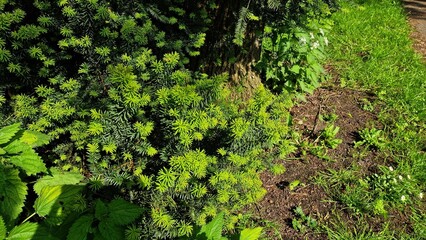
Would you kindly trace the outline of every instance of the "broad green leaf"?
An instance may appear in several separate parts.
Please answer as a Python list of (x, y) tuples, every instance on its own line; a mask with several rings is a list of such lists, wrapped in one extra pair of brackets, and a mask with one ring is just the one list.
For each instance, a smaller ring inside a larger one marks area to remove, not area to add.
[(9, 154), (18, 154), (24, 152), (31, 152), (33, 149), (29, 145), (22, 142), (18, 140), (14, 140), (4, 147), (2, 148)]
[(0, 202), (0, 213), (3, 217), (6, 223), (10, 223), (12, 220), (16, 219), (21, 212), (23, 207), (27, 192), (27, 188), (26, 184), (22, 182), (19, 176), (19, 170), (14, 168), (4, 167), (0, 165), (0, 199), (2, 199)]
[(6, 154), (6, 151), (4, 149), (0, 147), (0, 155), (2, 155)]
[(23, 132), (23, 134), (21, 138), (20, 137), (21, 142), (23, 142), (31, 146), (32, 147), (38, 147), (49, 143), (50, 139), (50, 138), (48, 135), (33, 131), (27, 130)]
[(10, 232), (7, 238), (5, 239), (10, 240), (26, 240), (33, 239), (33, 238), (36, 234), (38, 227), (39, 227), (37, 223), (26, 222), (18, 226), (15, 226)]
[(100, 200), (99, 199), (96, 201), (95, 212), (95, 217), (99, 220), (103, 220), (107, 218), (108, 216), (108, 208), (106, 204)]
[(124, 239), (124, 228), (117, 225), (116, 224), (109, 221), (101, 221), (98, 227), (100, 232), (103, 237), (104, 240), (111, 240)]
[(4, 144), (10, 141), (20, 129), (21, 124), (19, 123), (18, 123), (4, 127), (0, 129), (0, 145), (3, 144)]
[(0, 214), (0, 239), (5, 239), (6, 237), (7, 230), (5, 224), (5, 223), (2, 216)]
[(36, 200), (34, 206), (35, 212), (40, 216), (46, 216), (52, 212), (56, 212), (64, 205), (68, 202), (72, 201), (76, 195), (80, 193), (82, 189), (82, 186), (72, 185), (59, 185), (57, 186), (46, 186), (40, 191), (40, 195)]
[(41, 190), (40, 195), (36, 200), (34, 206), (35, 209), (37, 214), (41, 216), (45, 216), (49, 214), (52, 209), (53, 205), (57, 202), (62, 192), (62, 186), (58, 185), (60, 186), (49, 186), (45, 187)]
[(224, 214), (225, 213), (221, 212), (209, 223), (203, 226), (200, 231), (200, 234), (204, 233), (206, 238), (209, 240), (220, 240), (222, 237), (222, 230), (224, 222), (223, 216), (224, 218)]
[(261, 227), (257, 227), (253, 229), (245, 229), (241, 231), (240, 238), (238, 239), (243, 240), (257, 240), (260, 236), (262, 232), (262, 228)]
[(55, 168), (51, 168), (50, 170), (51, 172), (51, 176), (45, 176), (37, 180), (37, 181), (34, 185), (34, 190), (39, 196), (40, 194), (42, 189), (46, 186), (68, 185), (74, 185), (80, 183), (83, 179), (84, 178), (80, 173), (76, 172), (63, 172)]
[(87, 238), (88, 233), (90, 232), (92, 223), (93, 223), (94, 217), (90, 215), (84, 215), (74, 222), (70, 229), (68, 234), (67, 236), (67, 240), (86, 240)]
[(27, 222), (15, 227), (10, 231), (10, 232), (6, 240), (58, 240), (58, 239), (51, 235), (45, 228), (41, 226), (36, 223), (28, 222)]
[(123, 199), (116, 199), (111, 201), (108, 205), (109, 213), (109, 219), (113, 224), (120, 225), (126, 225), (132, 222), (138, 218), (141, 214), (142, 212), (142, 208)]
[(10, 162), (26, 171), (27, 174), (30, 175), (35, 173), (44, 172), (47, 170), (43, 162), (36, 152), (28, 145), (19, 141), (20, 140), (15, 140), (9, 144), (4, 148), (8, 154), (12, 154), (12, 156), (8, 158), (9, 162)]
[(33, 149), (31, 149), (31, 150), (15, 156), (10, 157), (9, 160), (11, 163), (21, 168), (29, 175), (33, 175), (42, 172), (47, 172), (47, 169), (43, 161)]

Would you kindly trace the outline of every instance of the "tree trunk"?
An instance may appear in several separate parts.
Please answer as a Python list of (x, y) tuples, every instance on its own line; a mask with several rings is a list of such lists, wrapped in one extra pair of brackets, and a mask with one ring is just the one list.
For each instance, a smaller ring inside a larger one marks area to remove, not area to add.
[(202, 66), (203, 71), (209, 74), (215, 74), (228, 73), (231, 80), (230, 83), (232, 87), (243, 87), (243, 91), (240, 94), (233, 90), (233, 97), (241, 97), (245, 99), (249, 98), (253, 93), (257, 87), (261, 85), (261, 78), (254, 68), (254, 64), (260, 59), (260, 47), (259, 34), (263, 29), (263, 23), (260, 21), (253, 21), (249, 22), (247, 27), (243, 46), (239, 46), (233, 43), (236, 25), (239, 17), (239, 12), (242, 7), (247, 7), (247, 1), (231, 0), (220, 0), (213, 21), (213, 25), (207, 33), (206, 43), (201, 51), (201, 60), (197, 66)]

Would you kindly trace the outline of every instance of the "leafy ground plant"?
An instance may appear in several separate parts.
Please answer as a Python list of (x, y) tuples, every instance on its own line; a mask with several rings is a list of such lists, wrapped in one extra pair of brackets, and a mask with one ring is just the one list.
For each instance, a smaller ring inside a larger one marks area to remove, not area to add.
[(342, 143), (342, 140), (337, 138), (336, 136), (338, 133), (340, 129), (338, 126), (334, 126), (333, 124), (329, 124), (321, 131), (320, 138), (324, 143), (326, 146), (332, 149), (335, 149), (338, 145)]
[(367, 128), (362, 130), (359, 133), (361, 140), (356, 142), (355, 143), (355, 148), (356, 148), (363, 145), (367, 147), (371, 147), (379, 149), (383, 149), (386, 145), (387, 142), (384, 136), (383, 130), (379, 130), (375, 128), (374, 128), (369, 129)]
[(292, 219), (292, 225), (294, 229), (301, 232), (305, 232), (307, 228), (315, 229), (318, 226), (317, 221), (310, 216), (308, 216), (304, 213), (302, 208), (299, 206), (294, 209), (295, 216), (296, 214), (295, 218)]

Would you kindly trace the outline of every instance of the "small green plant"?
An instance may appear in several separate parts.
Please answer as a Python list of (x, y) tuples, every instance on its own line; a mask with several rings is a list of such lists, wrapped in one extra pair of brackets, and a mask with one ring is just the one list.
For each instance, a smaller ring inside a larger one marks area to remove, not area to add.
[(387, 217), (388, 215), (388, 211), (386, 209), (386, 204), (384, 200), (380, 198), (378, 199), (376, 199), (373, 204), (373, 213), (377, 215), (381, 215)]
[(382, 130), (379, 130), (373, 127), (374, 128), (368, 129), (369, 128), (364, 129), (359, 132), (360, 137), (362, 140), (355, 142), (355, 148), (357, 148), (361, 146), (371, 147), (379, 149), (381, 149), (385, 147), (387, 142), (383, 132)]
[(334, 113), (329, 113), (331, 114), (320, 114), (319, 117), (320, 120), (330, 123), (334, 123), (338, 118), (338, 115)]
[(300, 136), (295, 139), (303, 156), (305, 156), (308, 152), (313, 155), (319, 157), (317, 158), (323, 159), (328, 161), (332, 160), (328, 154), (328, 150), (329, 148), (333, 149), (337, 148), (338, 145), (342, 143), (342, 139), (336, 137), (340, 129), (339, 127), (334, 125), (334, 123), (339, 116), (333, 113), (324, 115), (320, 114), (318, 119), (327, 123), (326, 127), (320, 131), (316, 139), (313, 141), (308, 138), (299, 141)]
[(291, 182), (290, 182), (289, 186), (289, 190), (292, 191), (296, 189), (297, 187), (301, 185), (301, 184), (300, 180), (295, 180)]
[(325, 146), (319, 145), (313, 145), (309, 150), (310, 153), (319, 158), (328, 161), (332, 161), (332, 159), (328, 154), (328, 150)]
[(336, 126), (332, 125), (334, 124), (330, 124), (326, 126), (324, 130), (322, 130), (320, 135), (319, 138), (323, 141), (326, 146), (332, 149), (335, 149), (338, 145), (342, 143), (342, 140), (337, 138), (336, 137), (340, 129), (340, 127)]
[(374, 107), (373, 103), (369, 100), (365, 98), (361, 99), (362, 103), (361, 102), (361, 107), (364, 111), (368, 111), (370, 112), (374, 111)]
[(300, 150), (302, 155), (305, 156), (309, 153), (321, 159), (327, 160), (327, 161), (331, 160), (330, 156), (328, 156), (328, 151), (326, 146), (322, 144), (318, 144), (317, 141), (319, 141), (319, 137), (316, 141), (311, 141), (307, 139), (298, 142), (298, 146)]
[(316, 229), (318, 225), (316, 220), (311, 217), (306, 215), (303, 211), (302, 207), (299, 206), (294, 209), (294, 212), (296, 216), (296, 217), (292, 219), (292, 227), (296, 230), (303, 233), (307, 231), (308, 227), (310, 229)]

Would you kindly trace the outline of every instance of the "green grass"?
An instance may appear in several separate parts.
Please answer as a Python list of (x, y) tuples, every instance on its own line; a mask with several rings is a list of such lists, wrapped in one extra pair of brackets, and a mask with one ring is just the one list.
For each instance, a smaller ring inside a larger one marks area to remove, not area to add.
[[(330, 36), (331, 48), (330, 61), (340, 77), (341, 85), (352, 88), (360, 88), (376, 95), (383, 106), (378, 118), (385, 126), (379, 140), (374, 134), (366, 143), (373, 142), (375, 137), (382, 146), (378, 149), (394, 167), (382, 166), (376, 176), (359, 176), (356, 166), (350, 169), (329, 172), (319, 177), (318, 182), (324, 186), (334, 200), (339, 202), (352, 214), (364, 219), (380, 216), (387, 221), (389, 213), (398, 211), (410, 214), (411, 230), (391, 229), (385, 223), (380, 230), (372, 230), (367, 224), (356, 224), (350, 227), (336, 220), (327, 224), (324, 228), (331, 239), (426, 239), (425, 208), (425, 200), (419, 197), (426, 189), (426, 64), (421, 61), (421, 57), (413, 51), (410, 32), (405, 13), (400, 2), (395, 0), (369, 0), (364, 1), (341, 1), (340, 10), (332, 16), (335, 24)], [(343, 193), (340, 189), (347, 189)]]
[(420, 60), (420, 56), (415, 53), (412, 48), (412, 43), (409, 37), (410, 30), (406, 21), (406, 16), (399, 2), (388, 0), (373, 0), (363, 4), (349, 3), (342, 3), (340, 12), (334, 15), (335, 25), (331, 36), (332, 48), (332, 57), (341, 75), (350, 85), (359, 84), (367, 89), (371, 89), (385, 98), (388, 105), (407, 108), (406, 110), (420, 117), (426, 117), (426, 81), (426, 67)]

